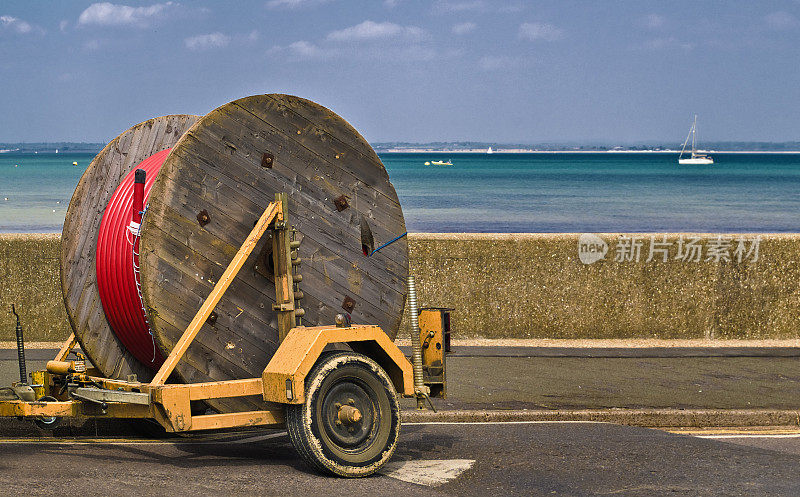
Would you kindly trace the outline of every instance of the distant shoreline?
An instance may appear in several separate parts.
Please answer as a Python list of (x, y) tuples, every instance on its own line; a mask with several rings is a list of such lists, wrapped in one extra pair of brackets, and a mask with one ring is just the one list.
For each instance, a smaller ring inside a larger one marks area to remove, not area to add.
[[(492, 154), (637, 154), (678, 154), (681, 150), (546, 150), (511, 148), (512, 149), (493, 149)], [(477, 149), (460, 149), (446, 150), (419, 148), (400, 149), (396, 148), (386, 149), (377, 148), (377, 153), (384, 154), (401, 154), (405, 153), (414, 154), (479, 154), (492, 155), (487, 153), (485, 148)], [(800, 154), (800, 150), (698, 150), (697, 152), (709, 154)], [(20, 151), (0, 149), (0, 157), (7, 155), (56, 155), (55, 151)], [(73, 154), (97, 154), (95, 150), (69, 150), (56, 154), (65, 156)]]
[[(553, 154), (558, 153), (565, 154), (569, 153), (578, 154), (605, 154), (616, 153), (620, 154), (641, 153), (651, 153), (678, 154), (681, 150), (544, 150), (522, 149), (505, 149), (493, 150), (492, 154), (488, 154), (485, 149), (469, 149), (447, 150), (423, 149), (390, 149), (377, 151), (380, 153), (421, 153), (444, 154), (463, 154), (467, 153), (492, 155), (495, 154)], [(718, 154), (800, 154), (800, 150), (780, 151), (737, 151), (715, 150), (697, 150), (701, 153)]]

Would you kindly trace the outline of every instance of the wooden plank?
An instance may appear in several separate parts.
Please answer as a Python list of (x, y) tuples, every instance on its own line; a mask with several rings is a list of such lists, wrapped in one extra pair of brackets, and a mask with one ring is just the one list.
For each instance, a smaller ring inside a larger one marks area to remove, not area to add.
[[(193, 248), (186, 252), (189, 258), (176, 257), (171, 252), (180, 249), (179, 242), (166, 233), (159, 233), (161, 244), (152, 252), (162, 260), (155, 262), (162, 277), (156, 282), (154, 289), (167, 292), (171, 298), (160, 305), (159, 312), (169, 308), (179, 308), (184, 304), (179, 297), (182, 290), (198, 297), (200, 302), (211, 291), (214, 267), (220, 267), (218, 275), (225, 267), (215, 261), (227, 261), (227, 249), (220, 246), (209, 246), (202, 253)], [(387, 301), (392, 305), (402, 305), (404, 295), (391, 292), (383, 292), (377, 287), (373, 287), (368, 277), (358, 282), (360, 288), (346, 287), (339, 283), (347, 280), (351, 275), (342, 272), (338, 266), (325, 267), (324, 262), (327, 257), (324, 247), (310, 254), (301, 243), (301, 254), (308, 261), (301, 266), (305, 288), (322, 288), (328, 285), (334, 295), (350, 294), (358, 299), (358, 306), (353, 315), (355, 321), (384, 325), (385, 313), (380, 309)], [(253, 308), (269, 309), (274, 300), (273, 290), (263, 283), (264, 278), (254, 272), (242, 271), (235, 283), (237, 291), (230, 290), (222, 302), (231, 302), (243, 310), (243, 317)], [(328, 296), (326, 307), (331, 310), (326, 317), (331, 322), (335, 314), (340, 312), (341, 299), (332, 302)], [(314, 291), (307, 294), (302, 305), (310, 313), (319, 301), (314, 297)], [(183, 326), (190, 320), (198, 303), (185, 310), (187, 319)], [(378, 299), (375, 305), (368, 299), (359, 299), (362, 293), (367, 296), (374, 296)], [(316, 270), (314, 256), (320, 256), (322, 271)], [(246, 331), (248, 326), (240, 325), (236, 332)], [(177, 221), (173, 221), (173, 227), (177, 227)], [(264, 326), (275, 327), (266, 322)], [(312, 323), (315, 316), (309, 315)], [(267, 309), (266, 314), (272, 315)]]
[(163, 385), (191, 343), (224, 293), (228, 288), (270, 223), (279, 215), (281, 206), (277, 203), (269, 205), (248, 237), (243, 243), (239, 251), (223, 274), (206, 300), (201, 307), (177, 344), (172, 350), (151, 382), (152, 385)]
[[(257, 214), (252, 214), (262, 209), (255, 200), (265, 195), (257, 188), (234, 182), (225, 176), (205, 172), (201, 174), (182, 173), (184, 181), (217, 181), (216, 196), (226, 199), (218, 202), (206, 195), (201, 195), (189, 187), (178, 184), (165, 178), (171, 194), (181, 198), (173, 200), (169, 206), (161, 206), (160, 216), (165, 216), (170, 208), (176, 215), (183, 216), (192, 235), (203, 239), (200, 244), (210, 243), (228, 245), (225, 239), (245, 234), (250, 226), (243, 220), (249, 217), (257, 218)], [(296, 191), (289, 189), (292, 224), (301, 228), (302, 239), (310, 238), (310, 242), (302, 246), (303, 251), (313, 250), (317, 245), (311, 244), (318, 241), (331, 252), (342, 258), (355, 260), (359, 266), (366, 265), (373, 266), (363, 275), (379, 286), (391, 281), (386, 290), (398, 291), (396, 280), (400, 279), (397, 275), (407, 272), (407, 242), (403, 238), (372, 257), (363, 257), (361, 253), (360, 232), (353, 224), (342, 224), (318, 216), (320, 207), (304, 203), (304, 197)], [(203, 232), (196, 233), (190, 215), (202, 206), (207, 207), (217, 221), (206, 226)], [(377, 224), (372, 228), (380, 240), (389, 240), (397, 235), (393, 232), (386, 232)], [(385, 256), (393, 252), (397, 258), (403, 260), (402, 254), (406, 253), (405, 263), (396, 263)], [(217, 238), (205, 240), (206, 234)], [(185, 243), (193, 243), (188, 238)], [(234, 196), (238, 201), (232, 202)]]
[[(330, 230), (324, 231), (316, 224), (303, 224), (297, 223), (306, 235), (300, 239), (304, 240), (325, 242), (320, 244), (305, 243), (301, 244), (301, 251), (305, 260), (314, 265), (314, 254), (323, 250), (327, 254), (342, 258), (352, 257), (354, 251), (360, 252), (360, 242), (357, 238), (354, 245), (348, 248), (343, 248), (341, 239), (333, 237)], [(404, 284), (397, 275), (381, 266), (378, 259), (364, 257), (356, 253), (356, 266), (378, 265), (376, 269), (360, 271), (359, 278), (363, 280), (363, 286), (376, 289), (374, 294), (385, 293), (394, 293), (403, 298), (397, 288), (403, 288)], [(205, 235), (216, 235), (197, 245), (207, 245), (202, 251), (204, 255), (211, 251), (215, 254), (212, 259), (217, 258), (217, 250), (230, 250), (232, 254), (235, 248), (219, 238), (229, 233), (239, 235), (246, 223), (228, 218), (224, 212), (212, 211), (214, 218), (221, 221), (206, 226), (208, 232), (196, 235), (206, 240)], [(180, 224), (181, 214), (185, 220), (192, 211), (174, 212), (169, 206), (162, 209), (162, 217), (171, 216), (172, 232), (180, 231), (181, 236), (188, 236), (185, 242), (194, 252), (200, 248), (194, 244), (191, 222), (187, 219), (186, 227)], [(204, 200), (187, 191), (181, 201), (183, 205), (191, 204), (196, 205)], [(250, 197), (245, 189), (241, 198)], [(301, 268), (305, 272), (309, 264), (304, 264)], [(256, 203), (247, 209), (256, 209)], [(347, 267), (357, 269), (352, 263)], [(308, 234), (314, 235), (309, 239)]]
[[(375, 176), (385, 181), (385, 169), (373, 151), (374, 161), (356, 153), (357, 161), (343, 152), (331, 152), (328, 146), (308, 141), (296, 142), (290, 131), (288, 135), (286, 127), (276, 126), (266, 119), (278, 119), (262, 113), (243, 108), (243, 104), (220, 108), (219, 112), (224, 120), (224, 129), (229, 129), (236, 125), (241, 129), (251, 129), (258, 126), (257, 132), (238, 132), (237, 140), (249, 147), (263, 147), (276, 153), (273, 171), (283, 174), (307, 189), (315, 185), (338, 194), (350, 195), (354, 204), (359, 200), (353, 189), (355, 184), (364, 187), (361, 209), (381, 211), (380, 217), (390, 218), (395, 223), (403, 223), (402, 213), (396, 194), (390, 183), (373, 188), (365, 181), (364, 176)], [(203, 131), (209, 133), (221, 133), (212, 122), (208, 129)]]
[[(386, 198), (373, 189), (360, 184), (353, 177), (350, 184), (344, 185), (329, 181), (329, 177), (341, 172), (339, 162), (329, 163), (322, 156), (314, 152), (300, 153), (305, 149), (300, 145), (279, 155), (272, 170), (264, 171), (256, 166), (251, 155), (241, 154), (226, 157), (226, 167), (221, 169), (213, 158), (223, 155), (222, 143), (230, 140), (225, 133), (234, 133), (238, 138), (234, 139), (238, 148), (256, 150), (275, 150), (275, 140), (291, 141), (289, 136), (259, 133), (260, 140), (250, 139), (257, 132), (251, 128), (259, 125), (260, 121), (250, 122), (249, 128), (238, 122), (243, 116), (226, 116), (225, 126), (213, 120), (200, 132), (187, 135), (187, 140), (196, 140), (192, 146), (176, 150), (175, 155), (185, 154), (184, 161), (191, 162), (203, 175), (207, 174), (227, 185), (226, 176), (230, 178), (235, 188), (252, 189), (271, 199), (275, 192), (285, 192), (291, 195), (293, 219), (327, 224), (345, 230), (358, 231), (360, 218), (367, 218), (371, 226), (383, 227), (387, 233), (386, 241), (406, 231), (399, 205), (387, 203), (377, 208), (375, 197)], [(342, 212), (336, 212), (332, 200), (343, 194), (349, 195), (351, 207)], [(192, 174), (192, 170), (181, 171), (180, 181), (186, 183), (185, 175)], [(405, 259), (401, 250), (394, 259), (402, 264)], [(381, 257), (388, 257), (394, 247), (382, 252)], [(296, 210), (300, 205), (312, 214), (302, 210)]]

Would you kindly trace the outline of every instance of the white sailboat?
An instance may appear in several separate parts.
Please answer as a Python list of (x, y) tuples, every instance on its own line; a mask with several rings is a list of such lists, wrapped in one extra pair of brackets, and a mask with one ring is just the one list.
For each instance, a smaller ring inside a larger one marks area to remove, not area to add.
[(488, 154), (492, 154), (494, 153), (491, 146), (489, 147), (488, 148), (486, 152)]
[[(692, 125), (685, 141), (679, 157), (678, 163), (682, 165), (710, 165), (714, 163), (713, 158), (707, 155), (697, 153), (696, 148), (696, 129), (697, 115), (695, 115), (693, 124)], [(690, 137), (691, 137), (692, 141), (691, 157), (687, 158), (682, 158)]]

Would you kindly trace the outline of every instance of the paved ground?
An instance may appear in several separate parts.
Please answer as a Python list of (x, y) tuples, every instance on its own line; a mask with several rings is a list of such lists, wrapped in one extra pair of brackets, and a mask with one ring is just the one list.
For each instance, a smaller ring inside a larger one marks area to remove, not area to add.
[[(131, 438), (135, 432), (125, 423), (61, 428), (56, 438), (45, 434), (28, 422), (4, 419), (0, 427), (0, 495), (49, 495), (57, 492), (87, 495), (272, 495), (349, 493), (355, 495), (706, 495), (800, 495), (800, 481), (796, 476), (800, 461), (800, 428), (765, 432), (731, 430), (677, 433), (601, 423), (405, 424), (397, 454), (384, 474), (355, 482), (323, 477), (307, 470), (295, 454), (284, 433), (265, 430), (199, 435), (159, 441)], [(448, 358), (450, 398), (435, 401), (440, 409), (555, 409), (648, 408), (797, 409), (800, 405), (800, 348), (660, 348), (460, 347)], [(16, 352), (0, 349), (0, 386), (17, 380)], [(55, 351), (31, 350), (28, 354), (29, 370), (42, 367)]]
[(404, 426), (398, 451), (384, 474), (360, 480), (344, 480), (320, 476), (306, 469), (293, 451), (285, 434), (266, 430), (234, 434), (197, 436), (184, 439), (154, 442), (129, 439), (6, 439), (0, 441), (0, 479), (4, 495), (78, 494), (83, 495), (293, 495), (446, 495), (469, 496), (504, 495), (749, 495), (800, 495), (797, 468), (800, 464), (800, 434), (762, 435), (710, 435), (729, 438), (701, 438), (691, 435), (597, 423), (494, 423), (490, 424), (433, 424)]
[[(448, 358), (448, 399), (434, 401), (439, 409), (581, 409), (616, 408), (749, 409), (763, 408), (780, 409), (800, 409), (800, 347), (737, 347), (715, 348), (685, 347), (625, 348), (497, 347), (458, 347)], [(18, 380), (16, 350), (0, 350), (0, 386)], [(28, 370), (41, 369), (55, 350), (28, 350)]]
[(440, 408), (479, 409), (587, 409), (610, 408), (753, 409), (757, 408), (792, 409), (800, 407), (800, 348), (655, 348), (461, 347), (448, 357), (448, 399), (434, 401)]

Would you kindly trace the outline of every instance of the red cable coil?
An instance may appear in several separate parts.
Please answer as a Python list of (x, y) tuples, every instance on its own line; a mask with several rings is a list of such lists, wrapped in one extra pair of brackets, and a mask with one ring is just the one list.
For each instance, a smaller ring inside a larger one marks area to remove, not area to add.
[(129, 230), (130, 222), (135, 219), (134, 206), (134, 182), (136, 169), (143, 169), (146, 173), (142, 203), (146, 205), (150, 190), (162, 165), (171, 149), (166, 149), (145, 159), (124, 178), (109, 201), (102, 219), (99, 232), (96, 255), (96, 267), (98, 290), (104, 311), (112, 330), (128, 351), (138, 360), (153, 370), (157, 370), (163, 362), (164, 358), (150, 333), (138, 291), (134, 264), (138, 266), (139, 237)]

